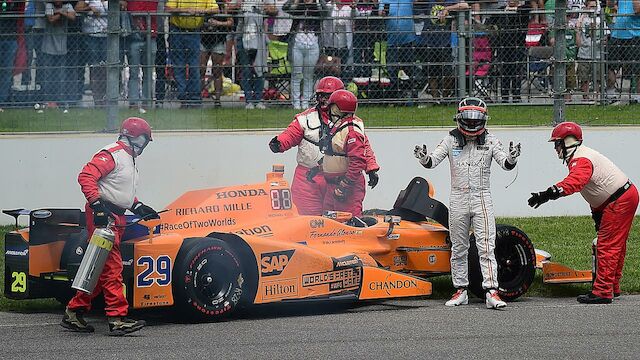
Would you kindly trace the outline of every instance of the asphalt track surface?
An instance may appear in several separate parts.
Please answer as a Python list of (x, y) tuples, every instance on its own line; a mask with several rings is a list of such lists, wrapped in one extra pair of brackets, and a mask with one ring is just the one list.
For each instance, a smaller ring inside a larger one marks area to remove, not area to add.
[(287, 304), (256, 309), (234, 320), (220, 323), (188, 324), (167, 320), (166, 312), (137, 313), (151, 323), (138, 333), (118, 338), (106, 336), (107, 328), (105, 319), (97, 314), (88, 318), (97, 328), (95, 334), (79, 334), (65, 331), (58, 325), (61, 315), (57, 313), (20, 314), (16, 313), (0, 313), (0, 359), (298, 359), (513, 359), (640, 359), (640, 296), (623, 296), (609, 305), (580, 305), (572, 298), (552, 299), (528, 298), (512, 303), (503, 311), (489, 310), (476, 298), (467, 306), (447, 309), (441, 300), (397, 300), (357, 305), (343, 301), (335, 305), (308, 303), (296, 305)]

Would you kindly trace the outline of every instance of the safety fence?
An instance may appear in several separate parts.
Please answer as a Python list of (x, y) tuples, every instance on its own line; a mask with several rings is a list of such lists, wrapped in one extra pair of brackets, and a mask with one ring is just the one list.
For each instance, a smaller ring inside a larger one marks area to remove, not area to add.
[[(118, 3), (107, 10), (107, 1), (51, 2), (38, 1), (25, 3), (3, 2), (0, 21), (0, 131), (77, 130), (114, 129), (121, 114), (144, 113), (160, 128), (222, 129), (263, 128), (284, 126), (295, 112), (315, 104), (314, 85), (321, 76), (338, 76), (359, 99), (359, 114), (373, 126), (448, 125), (460, 98), (474, 95), (498, 106), (492, 116), (494, 123), (534, 125), (567, 119), (616, 124), (638, 123), (633, 104), (640, 102), (640, 16), (634, 14), (632, 0), (619, 0), (613, 8), (601, 6), (599, 1), (554, 1), (522, 1), (474, 2), (403, 0), (358, 1), (291, 0), (287, 1), (245, 1), (243, 5), (213, 0), (203, 9), (180, 12), (183, 2), (136, 0)], [(39, 113), (47, 115), (43, 122), (36, 117)], [(72, 116), (82, 113), (84, 120)]]

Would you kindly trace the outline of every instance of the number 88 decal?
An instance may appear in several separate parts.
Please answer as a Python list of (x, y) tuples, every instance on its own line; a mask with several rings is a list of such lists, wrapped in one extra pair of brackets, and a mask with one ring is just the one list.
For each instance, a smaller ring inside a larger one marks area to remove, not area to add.
[(286, 210), (291, 209), (292, 205), (291, 197), (291, 193), (289, 189), (274, 189), (270, 191), (271, 201), (271, 205), (273, 210)]

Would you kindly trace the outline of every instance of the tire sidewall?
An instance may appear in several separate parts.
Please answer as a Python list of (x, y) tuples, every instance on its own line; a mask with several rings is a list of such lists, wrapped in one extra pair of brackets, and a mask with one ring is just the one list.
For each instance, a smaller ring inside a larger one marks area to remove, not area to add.
[[(244, 276), (239, 258), (234, 253), (223, 241), (216, 239), (202, 238), (189, 243), (185, 256), (180, 258), (175, 271), (175, 283), (174, 292), (176, 300), (176, 304), (181, 311), (192, 318), (207, 319), (216, 319), (223, 318), (231, 314), (236, 308), (240, 302), (244, 292)], [(231, 274), (224, 287), (228, 288), (221, 297), (213, 302), (205, 302), (195, 287), (197, 277), (200, 276), (200, 269), (210, 261), (222, 261), (225, 267)]]
[[(520, 254), (522, 263), (520, 271), (516, 277), (516, 281), (508, 284), (501, 282), (499, 284), (498, 292), (501, 298), (508, 301), (514, 300), (523, 295), (528, 291), (535, 276), (535, 264), (536, 258), (533, 244), (525, 233), (516, 227), (505, 225), (496, 225), (496, 249), (506, 246), (517, 246)], [(482, 277), (476, 243), (475, 237), (471, 236), (468, 258), (469, 274), (469, 290), (476, 296), (482, 299), (485, 299), (485, 291), (482, 287)], [(496, 262), (501, 265), (501, 259), (496, 256)], [(498, 274), (500, 278), (501, 269), (499, 264)]]

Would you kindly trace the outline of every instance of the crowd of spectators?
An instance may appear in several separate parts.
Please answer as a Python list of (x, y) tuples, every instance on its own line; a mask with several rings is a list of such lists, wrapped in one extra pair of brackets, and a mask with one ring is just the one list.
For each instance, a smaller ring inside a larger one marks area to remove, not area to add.
[[(121, 63), (128, 65), (128, 82), (123, 94), (131, 107), (144, 111), (148, 94), (154, 94), (155, 101), (162, 102), (168, 88), (174, 87), (177, 100), (185, 107), (200, 107), (203, 97), (211, 97), (215, 106), (221, 106), (224, 76), (237, 79), (243, 91), (246, 109), (265, 108), (265, 89), (272, 87), (270, 43), (287, 44), (284, 76), (290, 76), (287, 88), (278, 90), (295, 109), (307, 108), (312, 100), (314, 83), (322, 75), (338, 75), (359, 96), (374, 83), (397, 98), (415, 98), (426, 94), (435, 100), (452, 99), (456, 92), (456, 64), (462, 61), (472, 64), (466, 72), (477, 76), (491, 75), (498, 78), (503, 102), (521, 102), (520, 88), (527, 70), (528, 46), (554, 45), (554, 13), (540, 14), (535, 10), (555, 10), (555, 0), (493, 0), (489, 1), (433, 0), (165, 0), (120, 0)], [(88, 68), (88, 83), (95, 106), (105, 105), (106, 96), (108, 1), (104, 0), (3, 0), (0, 15), (0, 107), (10, 105), (14, 60), (19, 51), (19, 37), (23, 36), (27, 56), (21, 78), (23, 88), (39, 90), (38, 101), (77, 105), (86, 89), (85, 73)], [(640, 0), (569, 0), (566, 31), (567, 89), (581, 92), (586, 100), (598, 89), (599, 67), (592, 65), (607, 56), (606, 88), (608, 96), (615, 96), (619, 70), (637, 87), (640, 81)], [(474, 16), (465, 15), (465, 29), (472, 29), (473, 54), (459, 60), (456, 12), (474, 10)], [(541, 38), (530, 44), (531, 28), (543, 29)], [(617, 11), (617, 15), (600, 24), (604, 9)], [(629, 100), (640, 101), (638, 90), (633, 90)], [(24, 13), (24, 22), (17, 20)]]

